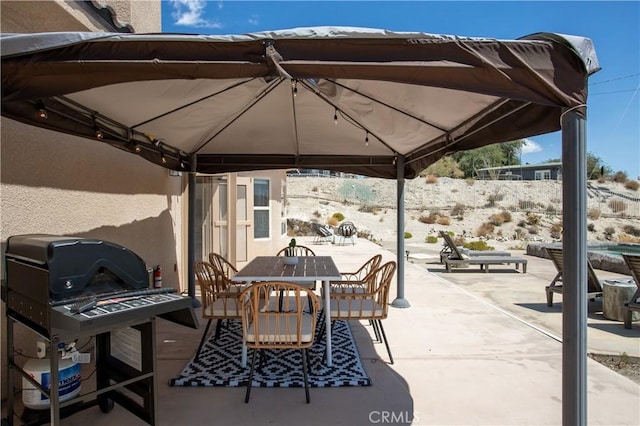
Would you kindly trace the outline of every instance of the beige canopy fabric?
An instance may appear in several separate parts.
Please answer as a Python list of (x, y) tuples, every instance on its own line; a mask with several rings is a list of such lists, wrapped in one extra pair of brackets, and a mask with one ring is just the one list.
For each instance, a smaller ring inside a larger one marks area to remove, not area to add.
[(192, 164), (199, 173), (218, 173), (261, 169), (320, 168), (385, 178), (397, 178), (397, 157), (404, 157), (404, 177), (413, 178), (428, 165), (453, 152), (560, 130), (560, 115), (569, 108), (582, 108), (587, 102), (587, 76), (599, 69), (592, 43), (586, 38), (540, 32), (515, 41), (412, 33), (396, 33), (378, 29), (317, 27), (229, 36), (207, 35), (84, 33), (3, 34), (1, 38), (2, 72), (2, 115), (33, 125), (93, 139), (98, 139), (170, 169), (191, 170)]

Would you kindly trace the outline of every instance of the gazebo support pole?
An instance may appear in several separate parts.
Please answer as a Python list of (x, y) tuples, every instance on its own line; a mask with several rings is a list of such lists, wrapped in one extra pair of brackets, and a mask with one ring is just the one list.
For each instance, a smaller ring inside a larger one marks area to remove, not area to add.
[(586, 118), (575, 109), (564, 112), (561, 119), (562, 133), (562, 160), (563, 166), (562, 177), (563, 199), (563, 302), (562, 323), (563, 327), (562, 374), (562, 424), (567, 425), (587, 425), (587, 260), (586, 169)]
[(404, 187), (405, 183), (404, 174), (405, 158), (399, 154), (396, 161), (397, 179), (397, 296), (391, 305), (397, 308), (407, 308), (411, 306), (404, 296), (405, 268), (405, 255), (404, 232), (405, 227), (404, 223), (405, 209)]
[(195, 237), (196, 215), (196, 174), (197, 158), (195, 154), (190, 155), (190, 170), (188, 178), (188, 216), (187, 257), (188, 289), (188, 294), (192, 299), (192, 305), (195, 309), (201, 306), (195, 295), (195, 273), (194, 269), (196, 245)]

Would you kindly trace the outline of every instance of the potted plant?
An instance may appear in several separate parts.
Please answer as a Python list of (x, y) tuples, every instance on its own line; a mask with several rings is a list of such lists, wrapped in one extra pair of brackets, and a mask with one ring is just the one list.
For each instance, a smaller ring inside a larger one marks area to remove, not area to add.
[(295, 253), (296, 242), (295, 238), (292, 238), (289, 243), (288, 247), (285, 250), (285, 256), (284, 263), (288, 265), (294, 265), (298, 263), (298, 259)]

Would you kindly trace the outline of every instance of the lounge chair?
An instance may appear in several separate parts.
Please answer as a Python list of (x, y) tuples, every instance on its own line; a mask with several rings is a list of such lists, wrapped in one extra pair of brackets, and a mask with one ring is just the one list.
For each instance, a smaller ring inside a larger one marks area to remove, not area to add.
[[(562, 284), (563, 266), (563, 252), (561, 248), (553, 248), (547, 247), (546, 250), (557, 271), (557, 274), (549, 285), (545, 287), (547, 302), (547, 306), (553, 306), (553, 294), (556, 293), (562, 294), (563, 288)], [(587, 276), (588, 280), (587, 294), (589, 299), (593, 300), (597, 297), (602, 297), (603, 293), (602, 284), (598, 278), (589, 260), (587, 260), (588, 272)]]
[(314, 244), (321, 244), (327, 242), (332, 244), (334, 237), (332, 230), (326, 225), (320, 225), (317, 223), (311, 223), (315, 234), (314, 240)]
[(629, 301), (630, 302), (625, 303), (624, 320), (624, 327), (628, 329), (632, 329), (632, 317), (633, 311), (640, 312), (640, 255), (622, 254), (622, 256), (630, 269), (636, 285), (638, 287), (636, 291)]
[(441, 264), (445, 263), (444, 259), (447, 258), (461, 260), (466, 257), (485, 256), (511, 256), (511, 253), (505, 251), (485, 250), (470, 250), (462, 248), (458, 248), (450, 235), (444, 231), (439, 231), (440, 234), (444, 241), (444, 245), (440, 252), (440, 262)]
[(451, 253), (445, 253), (444, 257), (441, 250), (441, 262), (445, 263), (447, 272), (451, 272), (453, 266), (462, 267), (470, 265), (480, 265), (480, 269), (487, 273), (489, 269), (489, 265), (508, 264), (513, 263), (518, 270), (519, 265), (523, 265), (522, 272), (526, 274), (527, 260), (523, 258), (514, 256), (506, 252), (480, 251), (471, 251), (464, 253), (455, 245), (449, 234), (439, 231), (445, 240), (445, 250), (447, 246)]

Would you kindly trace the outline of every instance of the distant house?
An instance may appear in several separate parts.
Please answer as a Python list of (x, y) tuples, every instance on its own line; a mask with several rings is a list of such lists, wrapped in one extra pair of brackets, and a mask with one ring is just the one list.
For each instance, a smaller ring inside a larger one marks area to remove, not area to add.
[(486, 180), (562, 180), (562, 162), (546, 162), (548, 163), (529, 164), (505, 166), (483, 168), (476, 170), (476, 178)]

